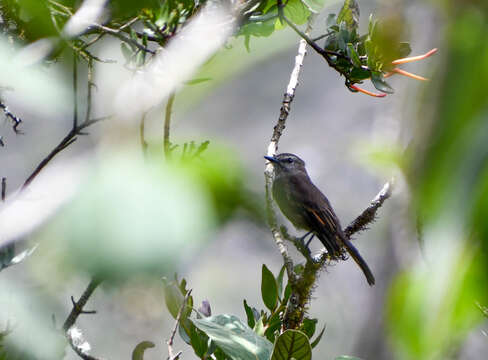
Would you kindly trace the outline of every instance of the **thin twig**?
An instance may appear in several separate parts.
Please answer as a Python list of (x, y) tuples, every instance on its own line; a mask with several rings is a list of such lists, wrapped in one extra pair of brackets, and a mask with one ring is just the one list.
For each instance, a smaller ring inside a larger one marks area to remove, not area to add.
[(1, 201), (4, 202), (6, 197), (6, 187), (7, 189), (6, 177), (2, 177), (1, 184)]
[(114, 29), (98, 24), (93, 24), (88, 27), (88, 31), (91, 30), (99, 30), (118, 38), (122, 41), (127, 43), (139, 49), (140, 50), (154, 55), (155, 53), (156, 52), (144, 46), (135, 40), (125, 35), (125, 33), (119, 29)]
[(87, 106), (85, 114), (85, 118), (84, 123), (88, 122), (90, 118), (91, 113), (92, 97), (92, 89), (94, 85), (93, 80), (93, 59), (89, 58), (87, 65)]
[[(277, 4), (278, 8), (279, 17), (289, 25), (300, 37), (306, 41), (309, 46), (310, 46), (319, 54), (325, 59), (329, 66), (333, 68), (337, 71), (342, 74), (347, 78), (347, 75), (342, 72), (337, 66), (330, 56), (333, 56), (346, 60), (350, 65), (354, 66), (354, 64), (350, 58), (341, 53), (325, 49), (321, 47), (313, 40), (308, 36), (309, 34), (303, 32), (291, 21), (285, 15), (283, 10), (285, 5), (283, 4), (282, 0), (278, 0)], [(362, 65), (361, 68), (365, 70), (370, 70), (367, 66)]]
[(78, 74), (77, 67), (77, 54), (73, 52), (73, 105), (73, 129), (76, 129), (78, 125), (78, 110), (77, 91), (77, 72)]
[(172, 109), (175, 97), (175, 94), (176, 93), (172, 92), (169, 97), (166, 105), (165, 112), (165, 117), (163, 133), (163, 144), (164, 152), (166, 159), (170, 159), (171, 155), (171, 151), (170, 146), (171, 148), (170, 137), (170, 131), (171, 119)]
[(98, 118), (87, 121), (80, 125), (75, 129), (71, 129), (68, 133), (54, 149), (43, 159), (29, 176), (24, 183), (21, 188), (22, 190), (26, 188), (35, 178), (50, 161), (60, 152), (77, 140), (76, 136), (82, 134), (82, 130), (87, 127), (98, 122), (105, 120), (111, 116), (106, 116), (104, 117)]
[(22, 119), (21, 119), (13, 114), (14, 113), (10, 112), (7, 106), (7, 105), (0, 101), (0, 107), (3, 111), (6, 117), (11, 119), (13, 123), (13, 129), (16, 134), (21, 134), (21, 132), (18, 128), (18, 126), (22, 123)]
[(362, 231), (367, 230), (367, 226), (375, 220), (377, 211), (383, 204), (385, 200), (391, 196), (394, 183), (394, 179), (389, 180), (391, 181), (386, 182), (381, 190), (371, 202), (369, 206), (355, 219), (344, 229), (344, 233), (348, 239), (351, 239), (352, 235)]
[(174, 352), (173, 345), (174, 340), (178, 327), (182, 314), (186, 306), (189, 296), (191, 295), (192, 289), (189, 289), (185, 295), (183, 302), (180, 308), (176, 317), (174, 326), (170, 337), (168, 341), (167, 341), (169, 357), (168, 359), (171, 360), (176, 360), (181, 356), (182, 352), (180, 350), (179, 352), (175, 354)]
[(141, 119), (140, 123), (140, 127), (139, 131), (140, 135), (140, 139), (143, 155), (146, 156), (147, 154), (148, 144), (146, 140), (145, 139), (145, 120), (147, 112), (144, 112)]
[(76, 302), (72, 297), (72, 309), (70, 313), (65, 321), (63, 325), (63, 329), (66, 333), (75, 323), (78, 317), (82, 314), (93, 313), (93, 311), (88, 311), (82, 310), (95, 290), (100, 284), (103, 280), (93, 278), (90, 282), (78, 301)]

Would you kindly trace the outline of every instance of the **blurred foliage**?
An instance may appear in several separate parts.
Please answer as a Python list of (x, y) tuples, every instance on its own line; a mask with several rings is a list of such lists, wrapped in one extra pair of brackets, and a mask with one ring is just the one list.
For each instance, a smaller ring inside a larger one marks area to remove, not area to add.
[(368, 33), (363, 35), (358, 34), (360, 12), (358, 3), (354, 0), (345, 1), (338, 15), (330, 14), (327, 20), (327, 34), (324, 49), (335, 53), (330, 56), (334, 68), (346, 78), (346, 84), (350, 90), (356, 91), (349, 86), (370, 78), (377, 90), (389, 94), (393, 93), (393, 88), (384, 80), (384, 75), (393, 69), (392, 61), (409, 55), (411, 51), (409, 43), (398, 41), (403, 35), (401, 30), (393, 26), (399, 22), (375, 20), (370, 14), (368, 29)]
[(428, 266), (420, 262), (413, 264), (412, 269), (400, 275), (391, 286), (388, 306), (389, 332), (397, 350), (399, 359), (444, 359), (449, 352), (460, 347), (467, 334), (484, 319), (476, 304), (488, 302), (488, 230), (486, 219), (488, 215), (488, 121), (488, 97), (484, 85), (488, 80), (488, 43), (485, 38), (488, 31), (488, 12), (486, 7), (460, 1), (444, 1), (448, 17), (448, 25), (445, 30), (444, 62), (437, 72), (437, 77), (428, 87), (423, 94), (415, 141), (411, 144), (403, 162), (414, 196), (414, 203), (423, 226), (424, 255)]
[(252, 219), (259, 219), (260, 205), (255, 196), (247, 191), (244, 185), (245, 175), (236, 156), (227, 150), (214, 148), (203, 156), (186, 161), (163, 162), (161, 158), (147, 158), (145, 162), (130, 153), (116, 154), (106, 154), (95, 168), (86, 177), (83, 188), (77, 194), (40, 234), (39, 238), (44, 241), (43, 254), (64, 263), (63, 269), (69, 264), (103, 278), (124, 278), (140, 271), (165, 274), (171, 273), (182, 260), (189, 257), (211, 238), (217, 226), (230, 219), (237, 210), (242, 209), (241, 214), (249, 214)]

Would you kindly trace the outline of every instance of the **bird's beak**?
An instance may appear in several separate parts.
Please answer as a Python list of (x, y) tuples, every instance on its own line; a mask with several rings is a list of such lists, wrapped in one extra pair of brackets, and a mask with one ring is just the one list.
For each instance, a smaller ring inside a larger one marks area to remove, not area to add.
[(279, 161), (279, 160), (274, 157), (268, 156), (264, 156), (264, 158), (273, 163), (277, 163), (278, 165)]

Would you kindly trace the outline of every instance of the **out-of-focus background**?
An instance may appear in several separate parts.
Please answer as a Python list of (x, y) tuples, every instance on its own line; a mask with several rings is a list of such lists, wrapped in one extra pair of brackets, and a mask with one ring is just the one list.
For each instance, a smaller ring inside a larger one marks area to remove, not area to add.
[[(488, 354), (487, 324), (482, 311), (486, 303), (486, 166), (488, 100), (483, 85), (488, 80), (487, 11), (484, 1), (361, 1), (360, 29), (366, 31), (370, 12), (379, 18), (393, 15), (405, 21), (414, 56), (437, 46), (439, 53), (429, 59), (404, 66), (409, 71), (430, 78), (427, 83), (396, 75), (390, 79), (396, 93), (379, 99), (348, 91), (341, 77), (318, 55), (309, 49), (279, 151), (296, 153), (305, 160), (312, 180), (329, 198), (344, 227), (360, 213), (393, 175), (396, 180), (392, 198), (386, 201), (369, 230), (355, 236), (355, 244), (376, 276), (376, 286), (370, 287), (352, 260), (331, 265), (321, 273), (307, 313), (319, 319), (318, 327), (326, 326), (324, 337), (313, 353), (316, 358), (331, 359), (344, 354), (366, 359), (481, 359)], [(118, 117), (93, 125), (70, 146), (58, 154), (32, 183), (21, 200), (28, 205), (67, 192), (72, 201), (55, 207), (54, 217), (70, 213), (57, 221), (33, 219), (49, 207), (10, 216), (9, 221), (29, 230), (13, 238), (27, 238), (40, 245), (24, 262), (0, 271), (0, 330), (13, 323), (13, 335), (24, 328), (23, 319), (17, 312), (29, 314), (43, 324), (54, 318), (58, 328), (71, 309), (70, 296), (78, 297), (88, 283), (90, 270), (103, 271), (89, 259), (101, 253), (113, 255), (106, 265), (123, 268), (123, 251), (137, 253), (138, 244), (150, 246), (154, 237), (166, 245), (155, 251), (167, 265), (152, 271), (156, 256), (142, 274), (130, 272), (98, 288), (87, 307), (98, 311), (96, 315), (82, 315), (77, 322), (96, 357), (126, 360), (137, 343), (147, 339), (157, 345), (145, 353), (145, 360), (166, 357), (166, 346), (174, 321), (165, 307), (161, 275), (172, 277), (173, 272), (186, 279), (196, 302), (208, 299), (214, 314), (229, 313), (245, 318), (243, 299), (257, 308), (264, 308), (260, 298), (261, 265), (265, 263), (275, 274), (282, 268), (282, 258), (265, 223), (239, 209), (223, 222), (200, 193), (200, 181), (166, 174), (174, 170), (167, 166), (150, 181), (126, 164), (141, 157), (138, 119)], [(264, 38), (251, 38), (249, 52), (245, 49), (243, 37), (231, 38), (200, 69), (196, 77), (211, 79), (177, 89), (171, 122), (171, 141), (181, 149), (184, 142), (209, 142), (208, 151), (218, 153), (217, 172), (224, 172), (234, 165), (248, 196), (257, 208), (264, 209), (264, 158), (294, 61), (299, 37), (289, 27)], [(2, 62), (26, 61), (22, 76), (14, 66), (5, 67), (13, 72), (0, 75), (1, 99), (21, 121), (21, 134), (14, 134), (10, 118), (0, 119), (0, 134), (5, 145), (0, 148), (0, 176), (7, 178), (7, 199), (13, 197), (36, 166), (68, 132), (72, 125), (72, 57), (34, 64), (36, 56), (42, 56), (42, 41), (30, 45), (6, 35), (2, 46), (14, 55), (2, 57)], [(113, 114), (118, 92), (142, 71), (126, 68), (118, 39), (106, 37), (90, 50), (100, 59), (114, 59), (116, 63), (94, 63), (92, 118)], [(161, 151), (166, 99), (162, 99), (145, 114), (145, 137), (151, 153)], [(131, 221), (119, 215), (148, 190), (152, 197), (142, 199), (135, 228), (129, 234), (125, 223), (110, 223), (111, 216)], [(85, 117), (86, 67), (78, 66), (80, 122)], [(316, 20), (316, 29), (323, 27), (328, 13), (337, 12), (342, 3), (329, 2)], [(175, 348), (183, 351), (182, 359), (195, 358), (192, 350), (177, 337)], [(183, 244), (170, 244), (180, 233), (178, 229), (152, 229), (171, 226), (192, 229), (182, 237)], [(103, 237), (88, 238), (97, 228), (115, 239), (102, 246)], [(183, 252), (171, 260), (164, 257), (165, 246)], [(49, 224), (31, 234), (30, 221)], [(76, 167), (76, 181), (63, 175)], [(154, 195), (160, 176), (165, 188)], [(65, 359), (79, 358), (69, 348)], [(174, 212), (160, 213), (167, 202)], [(70, 185), (77, 185), (78, 197), (69, 191)], [(65, 234), (74, 239), (64, 246)], [(320, 249), (318, 242), (312, 244), (313, 252)], [(282, 218), (293, 234), (297, 231)], [(132, 245), (120, 245), (127, 237)], [(190, 209), (185, 204), (202, 203)]]

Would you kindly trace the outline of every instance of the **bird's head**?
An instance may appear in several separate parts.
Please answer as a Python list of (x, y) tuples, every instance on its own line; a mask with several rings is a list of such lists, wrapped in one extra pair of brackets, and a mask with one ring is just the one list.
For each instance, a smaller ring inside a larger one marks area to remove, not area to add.
[(272, 163), (277, 173), (295, 171), (305, 171), (305, 162), (297, 156), (293, 154), (289, 153), (282, 153), (274, 156), (273, 157), (269, 156), (265, 156), (263, 157)]

